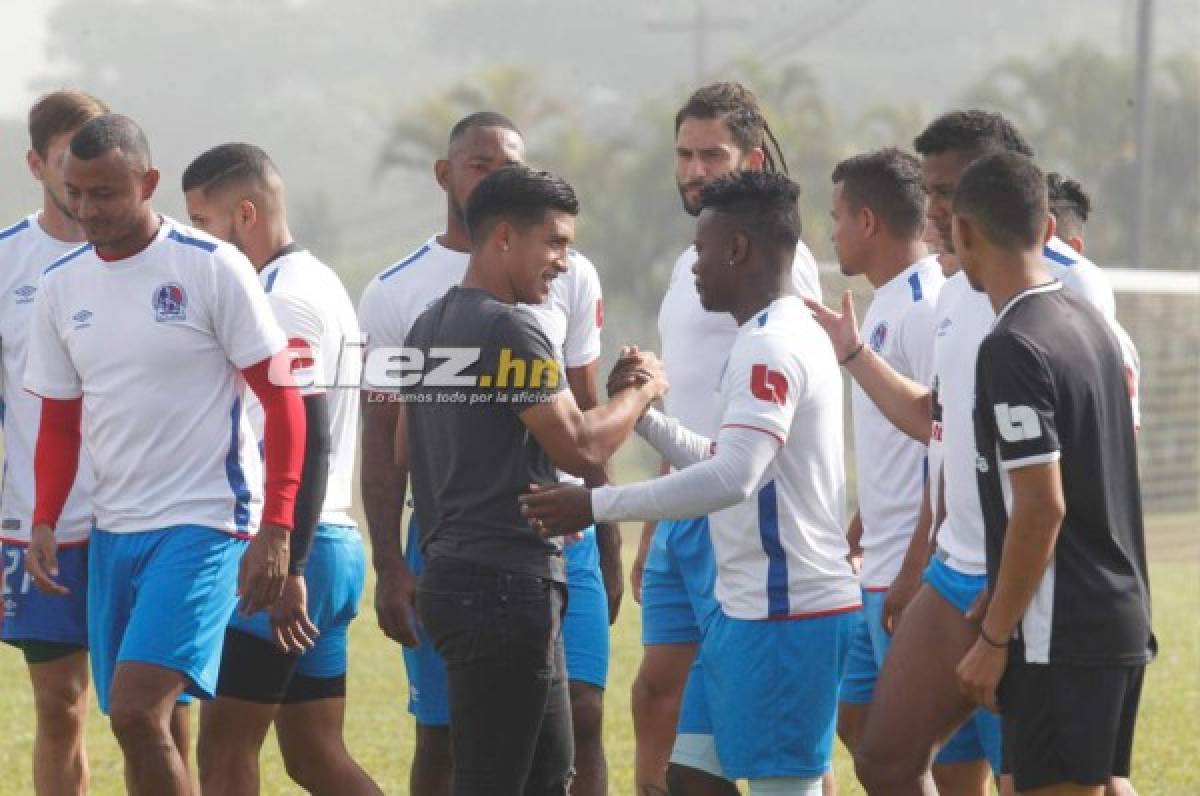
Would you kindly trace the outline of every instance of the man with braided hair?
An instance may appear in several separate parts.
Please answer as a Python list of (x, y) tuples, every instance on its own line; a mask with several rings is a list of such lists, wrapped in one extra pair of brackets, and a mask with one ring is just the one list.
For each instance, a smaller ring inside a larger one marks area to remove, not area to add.
[[(632, 576), (633, 592), (642, 605), (644, 658), (633, 685), (632, 702), (636, 740), (636, 776), (639, 792), (654, 793), (665, 790), (667, 761), (694, 768), (697, 762), (688, 747), (711, 733), (700, 676), (689, 671), (695, 660), (704, 619), (713, 609), (714, 564), (704, 516), (696, 514), (692, 518), (645, 524)], [(735, 170), (786, 172), (786, 163), (754, 92), (735, 82), (720, 82), (697, 89), (678, 112), (675, 121), (676, 179), (684, 210), (694, 217), (701, 212), (700, 193), (708, 183)], [(676, 261), (658, 318), (663, 361), (673, 388), (665, 399), (667, 412), (695, 432), (715, 438), (720, 411), (715, 397), (722, 368), (737, 333), (736, 324), (725, 314), (705, 311), (690, 274), (698, 254), (690, 245)], [(794, 291), (810, 297), (820, 296), (816, 265), (807, 247), (798, 239), (790, 272)], [(669, 472), (669, 463), (663, 462), (661, 473)], [(677, 732), (681, 737), (673, 755)]]
[[(537, 488), (523, 499), (527, 513), (553, 534), (600, 520), (666, 520), (706, 515), (700, 533), (709, 540), (715, 563), (715, 605), (705, 617), (699, 657), (712, 730), (691, 735), (687, 769), (673, 765), (666, 776), (672, 794), (737, 794), (733, 780), (749, 779), (751, 794), (820, 795), (823, 775), (829, 770), (839, 684), (862, 602), (843, 531), (845, 495), (842, 431), (842, 384), (832, 346), (794, 291), (793, 263), (800, 232), (797, 185), (781, 174), (744, 171), (729, 174), (702, 189), (695, 244), (694, 285), (705, 310), (730, 314), (738, 327), (719, 381), (715, 435), (699, 434), (677, 419), (650, 408), (635, 428), (677, 471), (646, 482), (590, 489), (572, 486)], [(609, 381), (610, 392), (641, 382), (636, 360), (622, 361)], [(696, 777), (695, 768), (714, 776)]]

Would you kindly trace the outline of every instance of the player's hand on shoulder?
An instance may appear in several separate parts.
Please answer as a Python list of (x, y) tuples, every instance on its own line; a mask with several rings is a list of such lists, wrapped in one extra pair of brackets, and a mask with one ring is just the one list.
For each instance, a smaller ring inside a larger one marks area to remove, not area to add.
[(245, 617), (271, 607), (282, 596), (290, 560), (290, 532), (282, 526), (268, 524), (262, 526), (247, 548), (240, 563), (238, 584), (239, 610)]
[(32, 529), (30, 542), (26, 552), (25, 563), (26, 571), (39, 591), (54, 596), (63, 596), (69, 593), (69, 589), (55, 580), (59, 574), (57, 559), (57, 542), (51, 527), (41, 523)]
[(853, 301), (852, 291), (847, 290), (843, 293), (840, 313), (825, 306), (822, 302), (806, 297), (803, 300), (820, 326), (824, 329), (830, 338), (839, 361), (843, 360), (860, 346), (861, 342)]
[(592, 512), (590, 489), (574, 484), (543, 486), (532, 484), (528, 493), (519, 497), (522, 514), (528, 518), (533, 529), (544, 537), (560, 536), (585, 529), (594, 523)]
[(375, 608), (379, 627), (388, 638), (406, 647), (413, 648), (420, 646), (415, 608), (416, 579), (404, 564), (378, 569), (375, 591)]
[(307, 592), (305, 578), (300, 575), (289, 575), (286, 579), (282, 595), (272, 606), (269, 613), (273, 639), (283, 653), (301, 653), (313, 647), (319, 631), (312, 622), (307, 612)]

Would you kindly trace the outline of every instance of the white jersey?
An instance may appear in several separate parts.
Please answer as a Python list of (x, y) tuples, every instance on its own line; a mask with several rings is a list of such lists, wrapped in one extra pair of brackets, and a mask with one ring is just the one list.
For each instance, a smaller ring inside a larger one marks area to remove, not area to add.
[(1103, 316), (1111, 322), (1115, 319), (1115, 299), (1110, 280), (1103, 270), (1056, 236), (1052, 236), (1043, 249), (1043, 258), (1052, 276), (1062, 282), (1067, 289), (1091, 303)]
[[(0, 232), (0, 423), (3, 427), (4, 471), (0, 508), (0, 541), (22, 544), (28, 543), (35, 500), (34, 481), (34, 453), (41, 412), (40, 399), (23, 389), (29, 330), (32, 325), (35, 298), (42, 273), (46, 267), (80, 245), (56, 240), (42, 229), (36, 213)], [(92, 521), (90, 494), (92, 486), (91, 466), (86, 456), (81, 456), (79, 470), (58, 524), (56, 537), (60, 545), (76, 544), (89, 538)]]
[[(367, 350), (401, 346), (416, 319), (451, 287), (462, 282), (469, 260), (469, 254), (448, 249), (432, 237), (411, 255), (386, 269), (368, 284), (359, 303), (360, 324), (367, 338)], [(600, 332), (603, 320), (603, 307), (600, 283), (595, 267), (584, 255), (571, 250), (567, 272), (554, 278), (547, 301), (540, 305), (527, 305), (554, 346), (557, 358), (567, 368), (583, 367), (594, 362), (601, 353)]]
[(718, 411), (721, 425), (756, 429), (777, 438), (782, 445), (750, 499), (708, 515), (717, 569), (715, 595), (725, 613), (737, 619), (757, 619), (810, 615), (852, 608), (861, 604), (858, 582), (848, 562), (848, 547), (844, 533), (845, 482), (842, 425), (842, 377), (831, 343), (800, 298), (790, 296), (779, 298), (738, 329), (720, 383)]
[[(706, 311), (700, 302), (692, 269), (697, 257), (694, 247), (688, 247), (676, 261), (660, 309), (658, 320), (662, 359), (671, 388), (664, 398), (666, 413), (694, 432), (715, 438), (720, 415), (717, 397), (720, 374), (737, 333), (737, 324), (728, 313)], [(800, 296), (821, 299), (816, 262), (802, 240), (797, 247), (792, 273), (794, 288)]]
[[(863, 548), (862, 585), (869, 590), (886, 590), (899, 571), (919, 517), (926, 474), (926, 448), (894, 427), (857, 383), (852, 384), (852, 404), (859, 510), (863, 527), (861, 542)], [(861, 326), (862, 339), (896, 372), (925, 386), (932, 382), (935, 305), (945, 279), (936, 257), (922, 258), (876, 289)]]
[[(295, 250), (271, 262), (260, 272), (259, 277), (275, 316), (286, 336), (293, 360), (293, 374), (302, 396), (327, 393), (331, 442), (326, 493), (319, 521), (327, 524), (354, 525), (350, 512), (353, 492), (353, 472), (356, 453), (359, 410), (358, 388), (362, 372), (361, 337), (354, 307), (341, 281), (332, 270), (307, 251)], [(257, 439), (262, 441), (265, 420), (261, 406), (253, 392), (246, 390), (247, 410)]]
[(91, 245), (81, 246), (47, 268), (37, 295), (25, 384), (33, 393), (56, 399), (83, 398), (84, 445), (95, 469), (94, 510), (97, 528), (114, 532), (138, 532), (188, 524), (210, 527), (236, 535), (256, 532), (262, 501), (262, 468), (254, 437), (243, 411), (244, 382), (239, 371), (284, 350), (286, 343), (249, 261), (233, 247), (164, 217), (155, 238), (145, 250), (117, 262), (102, 261)]
[[(981, 575), (986, 572), (983, 519), (976, 475), (976, 450), (973, 420), (976, 358), (980, 345), (991, 329), (995, 315), (987, 295), (972, 288), (963, 273), (959, 271), (945, 283), (937, 301), (934, 346), (934, 374), (931, 397), (933, 420), (929, 452), (932, 473), (935, 479), (940, 467), (944, 484), (945, 516), (937, 533), (937, 545), (950, 556), (948, 563), (955, 569), (966, 574)], [(937, 506), (937, 488), (931, 491), (932, 505)]]

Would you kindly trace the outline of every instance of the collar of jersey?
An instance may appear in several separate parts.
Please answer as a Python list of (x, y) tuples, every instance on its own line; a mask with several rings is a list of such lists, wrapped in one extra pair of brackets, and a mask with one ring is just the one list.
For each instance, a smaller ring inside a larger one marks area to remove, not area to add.
[(1061, 282), (1057, 280), (1052, 281), (1031, 287), (1019, 292), (1009, 299), (1009, 300), (997, 315), (996, 320), (997, 324), (1004, 317), (1007, 312), (1023, 299), (1031, 295), (1053, 292), (1061, 290), (1063, 286)]

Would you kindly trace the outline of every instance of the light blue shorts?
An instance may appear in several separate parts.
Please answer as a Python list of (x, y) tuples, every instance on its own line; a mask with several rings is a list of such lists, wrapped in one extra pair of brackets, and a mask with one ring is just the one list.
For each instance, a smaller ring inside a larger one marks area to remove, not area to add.
[(854, 610), (809, 618), (782, 620), (737, 620), (718, 612), (708, 624), (700, 654), (715, 743), (723, 774), (730, 779), (809, 778), (822, 776), (830, 767), (837, 712), (838, 690), (844, 674), (847, 652), (861, 612)]
[(213, 696), (219, 670), (225, 629), (236, 602), (238, 566), (247, 542), (206, 526), (184, 525), (142, 532), (114, 533), (95, 529), (90, 540), (88, 579), (88, 637), (97, 698), (103, 713), (108, 713), (111, 682), (120, 662), (145, 662), (177, 671), (188, 677), (187, 694), (207, 699)]
[[(700, 644), (704, 626), (719, 610), (714, 594), (716, 567), (707, 517), (685, 520), (670, 520), (659, 522), (653, 534), (643, 573), (642, 600), (642, 645), (677, 644)], [(681, 705), (677, 731), (683, 734), (711, 734), (712, 726), (702, 673), (702, 664), (698, 655), (688, 675)]]
[[(356, 526), (320, 524), (316, 530), (304, 574), (307, 591), (307, 608), (310, 619), (319, 631), (313, 647), (300, 655), (294, 673), (307, 677), (328, 678), (344, 675), (347, 670), (347, 639), (349, 625), (357, 615), (365, 581), (365, 557), (362, 539)], [(246, 618), (235, 610), (229, 622), (230, 627), (269, 641), (273, 641), (268, 612), (263, 610)]]
[[(983, 708), (976, 710), (958, 731), (948, 740), (934, 760), (938, 763), (951, 763), (971, 761), (986, 758), (997, 776), (1001, 771), (1002, 741), (1001, 717)], [(973, 575), (962, 573), (948, 566), (936, 555), (926, 569), (923, 579), (940, 596), (965, 615), (983, 590), (987, 588), (987, 575)]]
[[(593, 527), (585, 531), (582, 539), (564, 547), (568, 595), (567, 610), (562, 629), (568, 679), (582, 682), (601, 688), (606, 688), (610, 649), (607, 597), (599, 567), (599, 556)], [(448, 680), (445, 664), (423, 627), (418, 627), (420, 647), (402, 649), (409, 685), (408, 710), (421, 726), (449, 726)], [(410, 520), (405, 555), (410, 570), (417, 576), (422, 572), (424, 561), (418, 544), (419, 534), (414, 515)]]
[(59, 547), (57, 553), (59, 571), (58, 582), (70, 590), (66, 596), (47, 595), (35, 587), (25, 568), (26, 546), (7, 542), (0, 546), (0, 563), (3, 567), (3, 618), (0, 622), (0, 640), (7, 642), (39, 641), (78, 646), (82, 649), (88, 647), (87, 632), (88, 542)]

